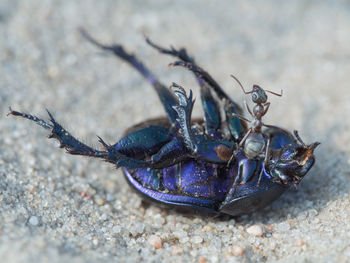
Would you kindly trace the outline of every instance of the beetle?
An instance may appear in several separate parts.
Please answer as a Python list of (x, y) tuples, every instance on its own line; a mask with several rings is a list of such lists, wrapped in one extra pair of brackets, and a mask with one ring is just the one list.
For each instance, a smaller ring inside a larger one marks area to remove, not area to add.
[[(61, 148), (65, 148), (68, 154), (87, 156), (102, 159), (122, 168), (127, 181), (136, 192), (146, 199), (168, 207), (176, 208), (185, 211), (202, 212), (215, 215), (226, 214), (233, 216), (249, 213), (270, 204), (292, 185), (297, 185), (312, 167), (315, 161), (314, 152), (319, 143), (305, 144), (296, 131), (292, 134), (284, 129), (274, 126), (260, 127), (259, 134), (268, 139), (268, 146), (264, 143), (265, 153), (259, 150), (259, 154), (251, 155), (247, 152), (247, 135), (252, 128), (248, 129), (240, 106), (232, 100), (209, 74), (195, 63), (194, 58), (188, 55), (186, 49), (164, 48), (157, 45), (146, 37), (146, 42), (161, 53), (170, 55), (179, 59), (169, 66), (183, 66), (193, 73), (200, 87), (200, 96), (204, 114), (204, 119), (192, 119), (191, 115), (194, 103), (192, 89), (188, 94), (180, 85), (173, 83), (170, 89), (161, 83), (148, 68), (133, 55), (129, 53), (120, 45), (105, 45), (92, 38), (85, 30), (81, 29), (82, 36), (96, 46), (115, 55), (128, 63), (140, 73), (154, 88), (161, 101), (167, 116), (145, 121), (128, 129), (120, 140), (114, 144), (109, 144), (99, 137), (103, 150), (98, 150), (83, 143), (74, 137), (56, 121), (49, 111), (50, 123), (33, 115), (10, 109), (9, 115), (22, 117), (30, 120), (50, 131), (49, 138), (58, 139)], [(257, 120), (257, 112), (251, 115)], [(262, 109), (264, 116), (268, 107)]]

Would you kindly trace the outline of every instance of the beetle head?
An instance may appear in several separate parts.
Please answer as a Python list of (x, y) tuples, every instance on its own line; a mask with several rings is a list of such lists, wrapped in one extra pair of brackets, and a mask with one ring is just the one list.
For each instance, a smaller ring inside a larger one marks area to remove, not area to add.
[(289, 185), (293, 184), (297, 185), (314, 164), (315, 160), (313, 153), (315, 149), (320, 143), (318, 142), (308, 145), (306, 145), (301, 141), (288, 144), (286, 146), (276, 153), (272, 160), (268, 163), (267, 168), (274, 181), (282, 184)]

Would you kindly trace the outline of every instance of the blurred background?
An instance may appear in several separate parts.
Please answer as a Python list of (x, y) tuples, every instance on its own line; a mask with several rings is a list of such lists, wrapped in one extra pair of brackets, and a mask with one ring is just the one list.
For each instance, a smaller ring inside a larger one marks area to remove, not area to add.
[[(95, 1), (1, 0), (0, 6), (0, 259), (4, 262), (60, 262), (67, 259), (71, 262), (124, 261), (223, 262), (278, 261), (345, 262), (350, 260), (350, 203), (349, 196), (350, 132), (350, 93), (348, 88), (350, 79), (350, 1)], [(270, 207), (252, 214), (234, 219), (222, 220), (184, 216), (152, 206), (144, 205), (140, 198), (127, 187), (121, 172), (108, 164), (67, 155), (56, 147), (57, 143), (45, 139), (46, 132), (31, 123), (6, 116), (10, 104), (14, 109), (30, 112), (46, 119), (45, 107), (74, 135), (86, 142), (97, 146), (96, 134), (111, 144), (118, 140), (126, 128), (148, 118), (165, 115), (155, 93), (142, 77), (125, 63), (98, 50), (80, 36), (77, 29), (81, 26), (103, 43), (119, 43), (135, 54), (167, 85), (175, 82), (193, 90), (197, 99), (194, 116), (202, 115), (196, 83), (191, 74), (184, 69), (167, 67), (173, 58), (161, 55), (145, 44), (143, 33), (162, 46), (186, 47), (190, 55), (219, 82), (228, 94), (240, 105), (249, 100), (229, 75), (234, 74), (248, 90), (254, 83), (274, 92), (284, 91), (283, 97), (270, 96), (271, 106), (263, 122), (292, 130), (297, 129), (305, 143), (319, 141), (323, 144), (316, 150), (317, 163), (297, 189), (290, 190)], [(252, 225), (258, 225), (263, 231), (263, 236), (254, 236), (245, 231)], [(161, 239), (162, 248), (158, 249), (149, 240), (153, 234)], [(242, 249), (242, 254), (234, 252), (235, 245)]]

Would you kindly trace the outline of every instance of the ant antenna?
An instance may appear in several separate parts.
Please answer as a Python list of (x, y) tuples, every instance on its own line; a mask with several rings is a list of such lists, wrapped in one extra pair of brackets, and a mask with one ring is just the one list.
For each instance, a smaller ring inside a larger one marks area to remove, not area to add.
[[(235, 76), (231, 74), (230, 76), (237, 82), (242, 89), (245, 94), (249, 94), (253, 93), (253, 90), (248, 92), (246, 91), (245, 90), (243, 86), (239, 80)], [(280, 94), (267, 90), (262, 89), (266, 92), (268, 92), (274, 95), (282, 97), (281, 96), (283, 95), (283, 91), (282, 88)]]
[(282, 97), (281, 96), (283, 95), (283, 91), (282, 88), (280, 94), (267, 90), (264, 91), (267, 92), (268, 92), (274, 95)]
[(243, 86), (239, 80), (238, 81), (238, 77), (237, 79), (234, 75), (231, 74), (230, 76), (237, 82), (242, 89), (245, 94), (249, 94), (253, 92), (252, 91), (246, 92)]

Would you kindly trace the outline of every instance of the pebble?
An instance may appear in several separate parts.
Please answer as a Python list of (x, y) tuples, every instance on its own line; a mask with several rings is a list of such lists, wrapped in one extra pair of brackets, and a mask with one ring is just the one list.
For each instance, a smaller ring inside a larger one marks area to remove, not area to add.
[(189, 241), (189, 237), (185, 236), (181, 238), (180, 237), (179, 242), (182, 244), (184, 244), (188, 242)]
[(242, 256), (244, 252), (244, 249), (242, 247), (235, 245), (232, 247), (232, 254), (237, 257), (240, 256)]
[(99, 244), (99, 240), (97, 239), (93, 239), (92, 244), (93, 242), (93, 245), (97, 246)]
[(203, 242), (203, 238), (200, 236), (195, 236), (193, 237), (192, 237), (191, 241), (193, 242), (191, 243), (198, 244)]
[(299, 247), (303, 246), (304, 244), (305, 246), (305, 242), (302, 240), (297, 240), (297, 242), (296, 240), (294, 244)]
[(213, 228), (212, 227), (207, 225), (208, 226), (205, 226), (202, 228), (202, 232), (207, 232), (213, 230)]
[(165, 224), (165, 220), (163, 216), (160, 214), (156, 214), (153, 218), (153, 226), (158, 228), (163, 227), (161, 226)]
[(162, 242), (161, 238), (156, 235), (151, 235), (148, 240), (148, 244), (152, 245), (155, 249), (163, 248), (162, 247)]
[(110, 194), (106, 194), (106, 201), (109, 202), (114, 201), (116, 199), (114, 195)]
[(308, 211), (308, 215), (311, 219), (312, 218), (318, 215), (318, 211), (315, 209), (311, 209)]
[(280, 232), (284, 232), (290, 230), (290, 224), (287, 222), (283, 222), (278, 225), (277, 226), (277, 230), (282, 231)]
[(34, 226), (37, 226), (39, 222), (38, 218), (35, 216), (31, 216), (29, 220), (29, 223)]
[(95, 198), (95, 200), (96, 204), (100, 206), (103, 206), (105, 204), (105, 200), (102, 198), (98, 196)]
[(186, 237), (187, 237), (187, 232), (186, 232), (182, 230), (178, 230), (178, 231), (173, 232), (173, 234), (176, 238), (180, 239)]
[(121, 232), (121, 227), (117, 225), (112, 228), (113, 233), (117, 234)]
[(180, 247), (176, 246), (174, 246), (172, 250), (172, 254), (174, 255), (178, 255), (182, 253), (182, 249)]
[(246, 231), (249, 235), (256, 236), (262, 236), (263, 234), (263, 228), (261, 226), (257, 225), (253, 225), (249, 227), (246, 230)]

